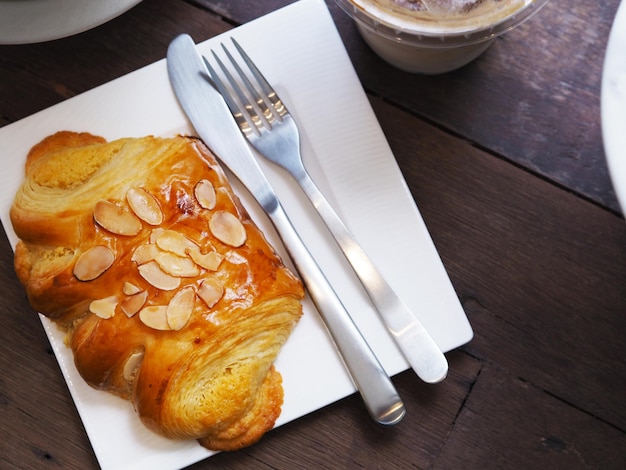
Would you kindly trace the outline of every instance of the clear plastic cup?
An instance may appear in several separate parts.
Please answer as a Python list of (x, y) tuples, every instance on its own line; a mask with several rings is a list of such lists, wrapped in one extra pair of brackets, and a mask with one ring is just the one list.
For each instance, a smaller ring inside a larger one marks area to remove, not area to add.
[(549, 0), (336, 0), (339, 6), (355, 20), (358, 30), (368, 45), (382, 58), (391, 64), (403, 70), (415, 73), (433, 74), (444, 73), (462, 67), (478, 57), (492, 44), (496, 37), (514, 28), (540, 10)]

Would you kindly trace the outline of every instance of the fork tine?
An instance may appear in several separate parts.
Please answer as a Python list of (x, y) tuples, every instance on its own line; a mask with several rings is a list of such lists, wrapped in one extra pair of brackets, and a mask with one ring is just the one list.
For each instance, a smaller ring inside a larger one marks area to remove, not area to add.
[[(271, 122), (278, 117), (272, 110), (270, 104), (267, 103), (257, 89), (252, 83), (246, 74), (225, 45), (222, 43), (222, 48), (228, 58), (239, 76), (252, 99), (250, 103), (259, 113), (258, 114), (263, 116), (265, 119), (264, 125), (266, 123), (271, 130)], [(257, 83), (261, 88), (265, 94), (262, 84), (257, 81)], [(243, 50), (239, 50), (241, 55)], [(241, 56), (244, 60), (245, 63), (245, 57)], [(253, 74), (253, 70), (249, 71)], [(248, 61), (246, 64), (249, 67)], [(259, 122), (258, 125), (263, 124)]]
[[(242, 111), (245, 109), (247, 117), (251, 118), (254, 130), (260, 133), (264, 125), (261, 116), (264, 112), (254, 105), (256, 99), (253, 95), (253, 100), (250, 101), (233, 76), (225, 65), (220, 59), (214, 51), (212, 51), (212, 55), (217, 62), (240, 102), (240, 103), (243, 108), (239, 107)], [(222, 47), (226, 53), (230, 61), (235, 67), (237, 73), (240, 77), (245, 78), (245, 76), (223, 44)]]
[(238, 52), (254, 77), (264, 96), (268, 99), (271, 104), (270, 107), (274, 115), (278, 120), (282, 120), (282, 116), (288, 112), (282, 101), (261, 72), (256, 66), (255, 64), (240, 45), (233, 37), (231, 40)]
[[(246, 111), (240, 107), (238, 103), (233, 98), (231, 94), (218, 74), (206, 57), (202, 55), (202, 58), (208, 70), (212, 80), (215, 85), (227, 104), (241, 129), (245, 131), (256, 131), (256, 127)], [(221, 69), (225, 71), (225, 68), (219, 57), (218, 58), (212, 50), (213, 55)], [(232, 77), (229, 79), (231, 83), (233, 82)], [(227, 76), (228, 80), (228, 73), (226, 70)]]

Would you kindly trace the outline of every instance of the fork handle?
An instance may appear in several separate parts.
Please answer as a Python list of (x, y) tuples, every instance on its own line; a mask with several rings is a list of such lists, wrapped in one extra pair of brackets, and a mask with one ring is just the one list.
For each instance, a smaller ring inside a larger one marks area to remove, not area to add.
[(326, 278), (297, 233), (279, 202), (268, 214), (291, 257), (338, 350), (350, 375), (361, 395), (369, 413), (379, 424), (392, 425), (398, 423), (405, 414), (405, 407), (391, 380), (379, 362)]
[(444, 354), (427, 331), (414, 314), (385, 280), (369, 257), (331, 206), (306, 171), (292, 174), (317, 210), (347, 258), (386, 326), (408, 362), (420, 378), (428, 383), (438, 383), (447, 376), (448, 364)]

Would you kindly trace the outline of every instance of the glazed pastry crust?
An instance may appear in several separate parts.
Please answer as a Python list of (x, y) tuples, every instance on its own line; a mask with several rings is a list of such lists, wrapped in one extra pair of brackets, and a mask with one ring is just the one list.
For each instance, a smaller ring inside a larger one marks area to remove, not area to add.
[[(198, 139), (185, 137), (167, 139), (152, 137), (122, 139), (111, 142), (90, 134), (64, 131), (48, 137), (32, 148), (27, 158), (24, 181), (15, 198), (10, 215), (18, 239), (14, 266), (33, 307), (67, 331), (67, 344), (71, 347), (79, 374), (92, 386), (131, 400), (145, 426), (172, 439), (195, 439), (212, 450), (234, 450), (254, 443), (273, 426), (280, 413), (283, 396), (281, 376), (272, 364), (302, 314), (303, 285), (286, 267), (242, 206), (213, 155)], [(151, 195), (162, 218), (161, 222), (139, 220), (139, 231), (130, 235), (114, 233), (95, 208), (99, 201), (107, 201), (131, 217), (143, 214), (134, 210), (128, 191)], [(84, 262), (82, 271), (77, 266), (94, 247), (112, 255), (113, 261), (91, 280), (81, 272), (95, 269), (99, 262)], [(233, 241), (213, 227), (218, 213), (235, 219), (234, 232), (245, 241)], [(160, 267), (178, 286), (158, 286), (142, 269), (148, 263)], [(181, 234), (191, 248), (173, 254), (164, 243), (163, 232)], [(214, 205), (208, 208), (195, 191), (199, 181), (208, 182), (215, 191)], [(203, 255), (215, 251), (220, 266), (208, 268), (189, 261), (193, 251)], [(176, 294), (188, 288), (182, 321), (170, 315)], [(144, 313), (151, 310), (169, 315), (164, 327), (146, 323)], [(128, 298), (138, 293), (146, 298), (137, 312), (127, 312)], [(207, 301), (202, 286), (218, 286), (215, 299)], [(139, 246), (150, 245), (149, 261), (136, 256)], [(92, 301), (109, 302), (108, 314), (103, 314)]]

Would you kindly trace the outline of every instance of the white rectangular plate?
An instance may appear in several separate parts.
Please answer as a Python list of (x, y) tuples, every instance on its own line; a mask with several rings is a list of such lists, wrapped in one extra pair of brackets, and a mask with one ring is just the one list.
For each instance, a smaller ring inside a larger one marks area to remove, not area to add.
[[(357, 77), (323, 0), (303, 0), (198, 45), (205, 54), (232, 36), (239, 41), (280, 94), (300, 125), (305, 163), (313, 177), (389, 281), (416, 313), (444, 352), (470, 341), (473, 332)], [(130, 74), (0, 129), (0, 143), (5, 159), (0, 177), (1, 219), (13, 248), (17, 241), (9, 219), (10, 204), (23, 178), (23, 166), (27, 151), (44, 137), (59, 130), (87, 131), (111, 140), (127, 136), (194, 134), (169, 85), (165, 59)], [(108, 469), (168, 469), (185, 467), (212, 454), (194, 442), (173, 442), (155, 435), (142, 426), (129, 403), (85, 385), (75, 369), (71, 352), (63, 345), (63, 336), (49, 320), (41, 318), (101, 467)], [(319, 218), (294, 182), (281, 170), (267, 162), (260, 161), (290, 217), (390, 376), (409, 368)], [(351, 394), (355, 389), (309, 298), (304, 301), (304, 316), (275, 363), (284, 378), (285, 401), (278, 425), (291, 421)], [(288, 259), (270, 223), (248, 193), (231, 177), (234, 187), (251, 214), (283, 256)]]

